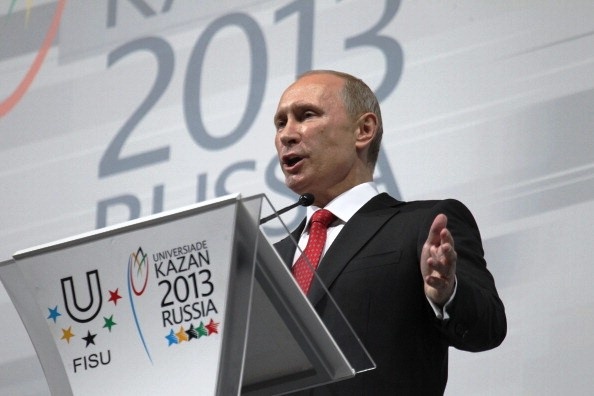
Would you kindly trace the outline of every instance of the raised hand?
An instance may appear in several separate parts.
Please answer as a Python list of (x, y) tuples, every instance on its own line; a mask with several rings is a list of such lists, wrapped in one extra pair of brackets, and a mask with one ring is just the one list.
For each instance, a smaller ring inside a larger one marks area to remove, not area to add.
[(443, 214), (437, 215), (432, 224), (426, 241), (423, 246), (420, 264), (421, 271), (424, 281), (424, 290), (427, 297), (436, 304), (442, 306), (446, 303), (454, 292), (457, 254), (455, 250), (453, 237), (447, 227), (447, 217)]

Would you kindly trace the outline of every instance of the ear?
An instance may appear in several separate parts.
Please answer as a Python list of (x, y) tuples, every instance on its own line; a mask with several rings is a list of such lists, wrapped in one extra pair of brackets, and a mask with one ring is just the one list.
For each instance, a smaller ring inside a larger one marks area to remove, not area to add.
[(369, 112), (360, 116), (357, 122), (357, 127), (356, 142), (355, 144), (357, 149), (360, 150), (366, 149), (374, 138), (376, 134), (377, 128), (377, 116), (373, 113)]

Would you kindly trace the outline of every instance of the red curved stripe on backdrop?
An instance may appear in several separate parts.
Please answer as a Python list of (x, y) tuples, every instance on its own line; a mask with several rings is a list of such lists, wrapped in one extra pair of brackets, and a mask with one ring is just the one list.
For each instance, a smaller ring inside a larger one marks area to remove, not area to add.
[(49, 29), (47, 32), (43, 42), (37, 53), (35, 59), (24, 77), (16, 88), (9, 97), (0, 102), (0, 117), (6, 115), (17, 104), (27, 91), (40, 69), (55, 37), (58, 31), (60, 25), (62, 14), (67, 0), (59, 0)]

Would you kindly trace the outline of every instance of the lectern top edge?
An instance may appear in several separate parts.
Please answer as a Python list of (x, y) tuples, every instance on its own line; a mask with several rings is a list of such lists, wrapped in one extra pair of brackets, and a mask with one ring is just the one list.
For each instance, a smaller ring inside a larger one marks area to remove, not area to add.
[(190, 205), (127, 221), (103, 228), (83, 233), (73, 236), (48, 243), (17, 251), (13, 256), (15, 259), (19, 259), (60, 249), (76, 244), (85, 243), (132, 230), (150, 227), (163, 222), (169, 222), (191, 214), (196, 214), (208, 210), (233, 204), (241, 200), (241, 194), (237, 193)]

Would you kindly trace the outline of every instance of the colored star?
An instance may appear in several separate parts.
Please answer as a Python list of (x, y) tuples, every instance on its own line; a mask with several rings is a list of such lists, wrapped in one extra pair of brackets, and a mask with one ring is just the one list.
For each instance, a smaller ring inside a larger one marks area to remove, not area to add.
[(197, 333), (199, 338), (202, 336), (208, 336), (208, 333), (204, 326), (203, 322), (201, 322), (198, 328), (196, 328)]
[(56, 324), (56, 320), (58, 316), (62, 316), (61, 315), (58, 311), (58, 307), (56, 305), (55, 308), (48, 308), (49, 312), (49, 315), (47, 319), (52, 319)]
[(65, 339), (69, 344), (71, 338), (75, 336), (72, 332), (71, 330), (71, 326), (67, 329), (62, 329), (62, 331), (63, 335), (62, 335), (61, 339)]
[(188, 337), (184, 328), (182, 327), (184, 326), (180, 326), (180, 330), (176, 334), (177, 338), (180, 343), (184, 341), (188, 341)]
[(186, 332), (186, 333), (188, 337), (188, 341), (192, 339), (198, 339), (199, 337), (198, 333), (195, 328), (193, 324), (192, 323), (190, 327)]
[(103, 328), (108, 328), (109, 332), (111, 332), (113, 326), (117, 324), (113, 320), (113, 316), (112, 314), (109, 318), (105, 317), (103, 317), (104, 319), (105, 324), (104, 324)]
[(115, 306), (116, 304), (117, 306), (117, 301), (122, 297), (118, 294), (119, 288), (114, 291), (109, 290), (110, 295), (109, 302), (113, 302)]
[(168, 346), (170, 346), (173, 344), (177, 344), (179, 343), (177, 338), (173, 330), (170, 330), (170, 333), (165, 337), (168, 341)]
[(208, 331), (208, 335), (210, 335), (214, 333), (218, 334), (218, 327), (220, 323), (214, 322), (212, 318), (209, 323), (205, 326)]
[(97, 334), (91, 334), (90, 331), (88, 331), (87, 336), (81, 338), (86, 341), (86, 347), (87, 347), (91, 344), (95, 345), (95, 344), (94, 340)]

